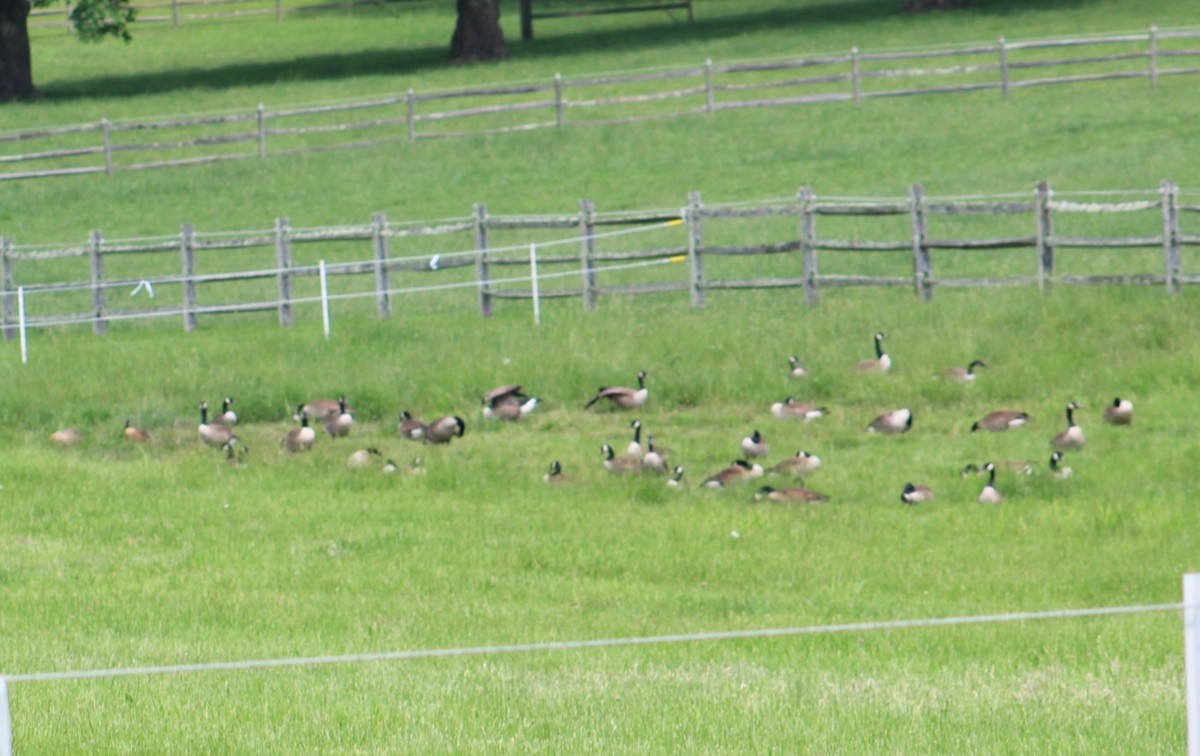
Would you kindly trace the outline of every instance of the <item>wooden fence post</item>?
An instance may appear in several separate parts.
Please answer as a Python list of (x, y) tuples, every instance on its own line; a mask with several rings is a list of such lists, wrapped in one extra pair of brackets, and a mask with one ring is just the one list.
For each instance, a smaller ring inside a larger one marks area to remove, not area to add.
[(104, 116), (101, 121), (103, 148), (106, 174), (110, 176), (114, 173), (114, 163), (109, 120)]
[(711, 58), (705, 60), (705, 70), (704, 74), (705, 78), (706, 108), (706, 112), (710, 115), (715, 112), (715, 96), (713, 76), (713, 66)]
[(178, 28), (180, 24), (179, 5), (179, 0), (172, 0), (171, 4), (172, 12), (172, 24), (173, 28)]
[(1052, 191), (1048, 182), (1043, 180), (1037, 183), (1035, 205), (1036, 209), (1038, 268), (1038, 279), (1039, 289), (1045, 292), (1052, 286), (1055, 269), (1054, 248), (1052, 243), (1053, 227), (1051, 211), (1051, 206)]
[(102, 249), (103, 238), (100, 230), (92, 230), (89, 240), (89, 252), (91, 279), (93, 312), (93, 330), (96, 335), (103, 335), (107, 333), (107, 321), (102, 317), (106, 304), (106, 292), (102, 284), (104, 271)]
[(256, 110), (257, 122), (257, 130), (258, 152), (260, 159), (265, 159), (267, 154), (266, 137), (267, 139), (265, 115), (265, 108), (263, 104), (259, 103)]
[(412, 143), (415, 139), (415, 91), (409, 87), (406, 97), (406, 120), (408, 141)]
[(278, 22), (283, 20), (284, 13), (282, 0), (275, 0), (275, 20)]
[(586, 311), (594, 310), (597, 306), (597, 276), (594, 263), (595, 245), (594, 232), (595, 228), (594, 224), (595, 208), (593, 200), (581, 199), (580, 204), (579, 218), (581, 242), (581, 263), (583, 279), (583, 304)]
[(932, 277), (930, 251), (926, 244), (927, 232), (925, 206), (925, 198), (922, 184), (910, 187), (910, 212), (912, 232), (913, 266), (915, 291), (924, 302), (932, 299)]
[(520, 19), (521, 39), (524, 41), (532, 40), (534, 36), (533, 28), (532, 9), (532, 0), (519, 0), (519, 13)]
[(688, 231), (688, 244), (687, 253), (689, 265), (691, 302), (694, 308), (700, 308), (705, 305), (706, 297), (704, 278), (704, 269), (702, 252), (703, 246), (702, 226), (700, 217), (703, 206), (701, 192), (689, 192), (688, 197), (688, 204), (686, 212)]
[(1156, 88), (1157, 84), (1158, 71), (1157, 62), (1157, 29), (1155, 25), (1149, 26), (1148, 44), (1149, 74), (1150, 83), (1152, 88)]
[(193, 332), (197, 327), (197, 317), (195, 310), (197, 305), (196, 284), (193, 278), (195, 270), (194, 249), (194, 228), (192, 224), (182, 224), (180, 238), (181, 263), (183, 280), (183, 316), (185, 332)]
[(1006, 42), (1002, 35), (998, 41), (999, 67), (1001, 78), (1001, 83), (1003, 98), (1008, 100), (1010, 92), (1010, 79), (1008, 66)]
[(560, 130), (564, 125), (565, 117), (561, 73), (556, 73), (554, 77), (554, 89), (556, 116), (556, 125)]
[(1180, 236), (1177, 199), (1178, 189), (1176, 182), (1169, 180), (1164, 180), (1160, 188), (1163, 223), (1163, 237), (1166, 286), (1168, 294), (1177, 294), (1179, 290), (1178, 277), (1181, 271)]
[(492, 299), (490, 291), (490, 271), (487, 256), (488, 241), (487, 228), (487, 215), (486, 206), (482, 203), (476, 203), (474, 207), (474, 226), (476, 249), (476, 259), (475, 263), (478, 291), (478, 298), (481, 315), (489, 318), (492, 314)]
[(818, 301), (818, 263), (815, 242), (815, 213), (813, 208), (815, 196), (811, 187), (806, 186), (801, 188), (797, 196), (797, 201), (799, 208), (799, 231), (802, 260), (803, 289), (806, 305), (815, 305)]
[(375, 277), (377, 293), (377, 307), (380, 317), (386, 318), (390, 316), (390, 287), (388, 266), (389, 250), (387, 232), (387, 220), (384, 213), (380, 212), (373, 215), (373, 228), (372, 237), (375, 263)]
[(0, 294), (3, 298), (2, 311), (3, 335), (5, 340), (11, 340), (17, 335), (12, 324), (15, 316), (15, 293), (13, 261), (11, 257), (12, 243), (11, 237), (0, 237)]
[(861, 88), (860, 75), (859, 51), (857, 47), (853, 47), (851, 51), (851, 61), (852, 99), (856, 107), (860, 105)]
[(290, 271), (292, 260), (289, 232), (289, 221), (285, 216), (277, 218), (275, 229), (276, 261), (277, 267), (278, 299), (278, 316), (281, 327), (291, 327), (293, 323), (293, 316), (291, 300), (292, 288), (292, 275)]

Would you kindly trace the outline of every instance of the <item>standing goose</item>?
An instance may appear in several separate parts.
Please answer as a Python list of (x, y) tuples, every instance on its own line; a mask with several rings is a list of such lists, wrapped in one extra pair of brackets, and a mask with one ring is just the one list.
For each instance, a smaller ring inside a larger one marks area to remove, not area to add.
[(800, 402), (789, 396), (781, 402), (774, 402), (770, 408), (772, 415), (779, 419), (796, 419), (808, 422), (827, 415), (827, 408), (812, 404)]
[(789, 376), (795, 378), (806, 377), (808, 374), (806, 368), (801, 365), (798, 356), (794, 355), (789, 357)]
[(734, 461), (727, 467), (710, 476), (705, 480), (703, 486), (711, 488), (722, 488), (729, 484), (750, 478), (761, 477), (764, 472), (762, 466), (756, 463), (751, 463), (743, 458)]
[(903, 408), (881, 414), (869, 423), (867, 427), (868, 432), (887, 434), (898, 434), (906, 432), (911, 429), (913, 422), (913, 414), (908, 408)]
[(769, 454), (769, 445), (756, 428), (751, 435), (743, 438), (740, 445), (741, 450), (745, 458), (766, 458)]
[(329, 436), (336, 438), (341, 437), (345, 437), (349, 435), (354, 423), (353, 416), (347, 409), (345, 396), (340, 396), (338, 400), (339, 411), (337, 415), (331, 418), (326, 420), (324, 427)]
[(668, 471), (664, 457), (655, 447), (653, 435), (649, 435), (647, 441), (647, 449), (641, 460), (643, 470), (662, 474), (666, 474)]
[(410, 440), (418, 441), (424, 438), (426, 430), (426, 424), (416, 419), (406, 410), (401, 412), (400, 419), (397, 429), (401, 436)]
[(668, 487), (675, 488), (682, 488), (683, 484), (682, 480), (684, 473), (684, 468), (682, 465), (678, 465), (673, 468), (671, 477), (666, 480)]
[(874, 336), (874, 346), (876, 354), (876, 358), (859, 362), (854, 367), (854, 371), (860, 373), (877, 373), (881, 374), (889, 371), (892, 365), (891, 358), (883, 351), (882, 342), (886, 337), (884, 333), (878, 332)]
[(913, 505), (920, 503), (931, 501), (935, 498), (932, 491), (929, 487), (908, 482), (904, 485), (900, 499), (902, 503)]
[(986, 363), (978, 358), (970, 362), (965, 368), (956, 366), (948, 368), (943, 372), (946, 377), (959, 382), (965, 383), (969, 383), (976, 380), (975, 368), (980, 367), (986, 367)]
[(234, 399), (230, 396), (226, 396), (222, 402), (222, 410), (213, 420), (227, 426), (231, 427), (237, 424), (239, 419), (237, 413), (231, 409)]
[(795, 456), (786, 459), (778, 463), (771, 468), (771, 473), (788, 474), (799, 477), (816, 470), (821, 466), (821, 458), (804, 450), (799, 450)]
[(465, 422), (459, 416), (447, 416), (429, 423), (426, 427), (424, 439), (427, 444), (448, 444), (456, 437), (462, 437), (465, 432)]
[(799, 486), (795, 486), (778, 489), (768, 486), (763, 486), (754, 496), (755, 501), (765, 500), (778, 503), (799, 502), (823, 502), (828, 501), (828, 496), (824, 494)]
[(1073, 471), (1071, 468), (1062, 464), (1065, 455), (1060, 451), (1054, 451), (1050, 457), (1049, 464), (1051, 470), (1054, 478), (1058, 480), (1063, 480), (1071, 477)]
[(635, 419), (629, 425), (633, 430), (633, 437), (627, 446), (626, 453), (628, 456), (640, 458), (643, 454), (643, 449), (640, 441), (642, 425), (640, 421)]
[(610, 444), (604, 443), (601, 448), (603, 460), (603, 465), (608, 471), (617, 474), (637, 473), (641, 467), (641, 458), (630, 456), (616, 456), (613, 448)]
[(1129, 401), (1118, 397), (1105, 409), (1103, 417), (1106, 422), (1115, 425), (1131, 425), (1133, 417), (1133, 404)]
[(149, 432), (142, 428), (133, 426), (130, 420), (126, 418), (123, 433), (124, 439), (130, 442), (137, 443), (146, 443), (149, 439)]
[(198, 428), (198, 432), (201, 439), (205, 443), (212, 446), (221, 447), (230, 441), (234, 436), (231, 429), (222, 423), (210, 422), (208, 418), (209, 404), (205, 401), (200, 404), (201, 419)]
[(1060, 451), (1080, 449), (1084, 446), (1086, 439), (1082, 429), (1074, 422), (1074, 411), (1081, 408), (1076, 402), (1072, 401), (1066, 405), (1066, 414), (1068, 425), (1066, 429), (1055, 436), (1051, 441), (1052, 448)]
[(999, 504), (1003, 502), (1003, 495), (994, 487), (995, 479), (995, 465), (989, 462), (984, 465), (984, 471), (988, 472), (989, 476), (987, 483), (981, 491), (977, 499), (978, 503), (991, 504)]
[(638, 389), (622, 387), (601, 387), (593, 397), (584, 405), (584, 409), (589, 408), (601, 399), (608, 399), (614, 406), (624, 409), (631, 409), (644, 405), (648, 398), (648, 390), (645, 385), (646, 371), (642, 369), (637, 376)]
[(309, 418), (307, 413), (302, 411), (300, 417), (300, 427), (290, 430), (286, 435), (283, 441), (284, 448), (290, 452), (305, 452), (312, 449), (316, 436), (315, 431), (309, 425)]
[[(310, 421), (323, 423), (340, 415), (343, 411), (341, 404), (336, 399), (318, 398), (299, 406), (293, 419), (299, 422), (301, 414), (307, 414)], [(347, 409), (348, 412), (353, 413), (353, 409)]]
[(1002, 410), (997, 410), (987, 414), (971, 426), (972, 433), (981, 429), (991, 432), (1000, 432), (1026, 425), (1030, 418), (1028, 414), (1020, 411)]

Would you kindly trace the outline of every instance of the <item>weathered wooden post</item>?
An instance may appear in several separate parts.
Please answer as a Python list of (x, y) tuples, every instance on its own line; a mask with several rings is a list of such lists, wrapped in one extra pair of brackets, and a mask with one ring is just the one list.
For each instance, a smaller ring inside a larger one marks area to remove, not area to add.
[(2, 306), (2, 313), (3, 335), (5, 340), (12, 340), (16, 334), (13, 324), (15, 313), (15, 292), (13, 262), (11, 254), (13, 244), (10, 237), (0, 237), (0, 295), (3, 299)]
[(1037, 183), (1035, 200), (1037, 231), (1038, 275), (1039, 289), (1046, 293), (1052, 285), (1055, 268), (1054, 249), (1052, 242), (1053, 228), (1051, 210), (1052, 191), (1048, 182), (1043, 180)]
[(705, 79), (706, 107), (706, 112), (710, 115), (715, 112), (715, 96), (713, 74), (713, 66), (711, 58), (705, 60), (705, 69), (704, 73)]
[(183, 316), (185, 332), (193, 332), (197, 327), (197, 317), (195, 310), (197, 304), (196, 285), (193, 277), (195, 268), (194, 251), (194, 228), (192, 224), (183, 224), (181, 227), (180, 238), (181, 264), (183, 281)]
[(415, 141), (415, 91), (411, 88), (407, 90), (406, 101), (406, 113), (407, 135), (409, 143)]
[(266, 141), (267, 137), (265, 111), (265, 106), (259, 102), (256, 112), (258, 154), (261, 159), (265, 159), (267, 155), (267, 150)]
[(861, 88), (860, 75), (859, 51), (857, 47), (853, 47), (851, 51), (851, 70), (852, 92), (852, 99), (856, 107), (860, 105)]
[(923, 301), (932, 300), (932, 276), (930, 251), (926, 244), (927, 234), (925, 206), (925, 198), (922, 184), (910, 187), (910, 212), (912, 232), (912, 239), (914, 282), (916, 292)]
[(815, 225), (816, 217), (814, 208), (815, 196), (811, 187), (805, 186), (800, 189), (797, 198), (799, 209), (799, 231), (802, 260), (803, 288), (806, 305), (814, 305), (818, 303), (818, 262), (815, 241)]
[(998, 41), (999, 67), (1001, 78), (1001, 86), (1004, 99), (1008, 100), (1010, 92), (1010, 81), (1007, 56), (1007, 50), (1005, 38), (1001, 36)]
[(373, 215), (372, 239), (375, 265), (375, 279), (377, 294), (377, 307), (380, 317), (390, 317), (390, 287), (388, 266), (389, 252), (387, 231), (388, 227), (385, 214), (381, 212)]
[(562, 81), (561, 73), (556, 73), (554, 77), (554, 90), (556, 117), (556, 125), (560, 130), (564, 125), (565, 116), (564, 109), (565, 109), (563, 96)]
[(110, 123), (108, 119), (105, 117), (101, 119), (101, 125), (104, 157), (106, 174), (110, 176), (114, 173), (114, 165)]
[(172, 24), (173, 28), (178, 28), (180, 24), (179, 5), (179, 0), (172, 0), (171, 4), (172, 12)]
[(703, 247), (703, 240), (701, 216), (703, 206), (701, 192), (689, 192), (688, 197), (688, 205), (686, 211), (688, 230), (688, 241), (687, 254), (689, 265), (691, 302), (694, 308), (702, 308), (705, 304), (706, 296), (704, 280)]
[(284, 14), (283, 5), (282, 0), (275, 0), (275, 21), (282, 21)]
[(1160, 189), (1163, 225), (1163, 240), (1166, 286), (1168, 294), (1176, 294), (1180, 291), (1178, 278), (1181, 271), (1180, 234), (1178, 212), (1178, 187), (1174, 181), (1164, 180), (1161, 184)]
[(284, 216), (276, 219), (275, 237), (278, 293), (278, 314), (280, 327), (291, 327), (293, 323), (293, 316), (291, 299), (292, 295), (292, 275), (291, 271), (292, 261), (288, 218)]
[(476, 255), (475, 264), (480, 312), (482, 316), (489, 318), (492, 314), (492, 299), (490, 291), (490, 272), (487, 253), (488, 245), (486, 205), (477, 202), (474, 206), (474, 228), (476, 248)]
[(103, 316), (106, 303), (106, 292), (103, 286), (103, 276), (104, 272), (102, 250), (103, 237), (99, 230), (93, 230), (89, 238), (89, 252), (92, 294), (93, 316), (93, 330), (96, 335), (103, 335), (107, 333), (107, 323)]
[(1155, 25), (1149, 26), (1148, 43), (1148, 59), (1150, 84), (1152, 88), (1156, 88), (1158, 75), (1157, 56), (1157, 29)]
[(525, 41), (532, 40), (534, 36), (532, 13), (532, 0), (519, 0), (519, 11), (521, 35), (521, 39)]
[(583, 282), (583, 304), (586, 311), (594, 310), (597, 306), (597, 277), (594, 260), (595, 252), (594, 226), (595, 210), (594, 202), (583, 198), (580, 202), (579, 219), (581, 243), (580, 251)]

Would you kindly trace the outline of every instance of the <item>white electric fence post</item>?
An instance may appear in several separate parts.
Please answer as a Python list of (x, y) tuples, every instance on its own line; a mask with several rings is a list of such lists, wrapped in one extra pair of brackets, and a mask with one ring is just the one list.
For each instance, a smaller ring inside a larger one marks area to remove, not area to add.
[(530, 243), (530, 250), (531, 281), (532, 289), (533, 311), (535, 325), (540, 325), (540, 305), (539, 288), (537, 266), (537, 259), (536, 244)]
[(27, 335), (26, 320), (25, 297), (24, 287), (19, 287), (17, 292), (18, 304), (19, 338), (22, 364), (27, 364)]
[(0, 676), (0, 756), (12, 756), (13, 750), (11, 718), (9, 704), (6, 679)]
[(1183, 607), (1185, 647), (1186, 704), (1187, 718), (1187, 756), (1200, 756), (1200, 573), (1186, 573), (1183, 579)]
[(330, 338), (330, 318), (328, 292), (326, 265), (323, 259), (319, 261), (319, 272), (321, 296), (324, 335), (327, 342)]

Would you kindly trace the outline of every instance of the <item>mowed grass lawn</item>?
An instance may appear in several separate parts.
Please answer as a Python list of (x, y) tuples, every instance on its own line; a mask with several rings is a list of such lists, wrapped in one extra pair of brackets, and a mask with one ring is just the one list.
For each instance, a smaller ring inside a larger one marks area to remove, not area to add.
[[(706, 309), (691, 310), (684, 294), (605, 300), (590, 314), (576, 300), (546, 301), (537, 327), (526, 303), (499, 302), (495, 318), (479, 318), (472, 293), (399, 297), (389, 321), (338, 303), (327, 343), (315, 307), (299, 308), (294, 329), (278, 329), (273, 314), (207, 317), (188, 335), (174, 323), (115, 323), (103, 339), (79, 329), (32, 330), (26, 366), (14, 340), (0, 350), (0, 667), (3, 675), (665, 635), (1179, 602), (1181, 574), (1198, 569), (1193, 504), (1198, 361), (1196, 295), (1141, 287), (1053, 288), (1048, 292), (939, 290), (930, 304), (901, 289), (823, 291), (820, 306), (804, 308), (798, 291), (710, 293)], [(1167, 752), (1185, 742), (1180, 612), (1122, 616), (82, 680), (12, 681), (9, 690), (17, 752), (1035, 752)], [(897, 196), (919, 181), (931, 195), (1024, 192), (1043, 177), (1063, 191), (1152, 189), (1166, 177), (1195, 192), (1194, 85), (1185, 78), (1022, 91), (1005, 103), (995, 93), (733, 114), (726, 117), (460, 141), (225, 165), (0, 185), (0, 232), (23, 244), (173, 233), (185, 221), (209, 230), (268, 227), (281, 214), (297, 226), (464, 215), (477, 200), (496, 212), (570, 212), (586, 196), (602, 210), (679, 206), (690, 189), (715, 202), (789, 196), (805, 183), (826, 194)], [(394, 71), (385, 62), (394, 29), (340, 19), (150, 31), (128, 48), (34, 41), (46, 99), (12, 110), (12, 126), (338, 97), (462, 83), (766, 55), (1127, 29), (1188, 22), (1190, 3), (1159, 3), (1155, 19), (1131, 3), (983, 3), (972, 13), (895, 16), (890, 2), (776, 9), (763, 2), (738, 23), (655, 27), (618, 46), (638, 16), (593, 21), (605, 48), (580, 53), (582, 36), (549, 32), (499, 67), (444, 69), (437, 64), (451, 27), (448, 5), (415, 5), (396, 21), (422, 40)], [(825, 462), (804, 484), (831, 496), (820, 505), (753, 504), (757, 483), (711, 492), (698, 484), (739, 455), (738, 440), (756, 428), (771, 442), (771, 463), (806, 448)], [(357, 413), (353, 435), (292, 456), (279, 447), (298, 402), (345, 393)], [(682, 492), (651, 476), (617, 478), (601, 468), (600, 444), (624, 448), (634, 416), (687, 474)], [(197, 403), (235, 396), (245, 463), (231, 464), (196, 438)], [(459, 413), (468, 433), (447, 447), (414, 446), (394, 433), (404, 409), (426, 418)], [(482, 392), (519, 382), (544, 402), (520, 424), (486, 424), (479, 415)], [(1071, 399), (1089, 439), (1068, 481), (1052, 480), (1045, 465)], [(598, 386), (629, 383), (644, 368), (652, 399), (636, 413), (581, 409)], [(965, 463), (1033, 459), (1034, 476), (998, 475), (1002, 506), (975, 503), (984, 479), (959, 476)], [(828, 406), (829, 416), (808, 425), (774, 420), (767, 408), (788, 395)], [(1030, 426), (1002, 434), (970, 433), (970, 424), (993, 408), (1029, 411)], [(1126, 267), (1125, 251), (1063, 252), (1070, 273)], [(914, 411), (913, 431), (886, 439), (864, 431), (875, 414), (900, 407)], [(896, 367), (886, 377), (853, 374), (880, 329)], [(372, 446), (400, 465), (396, 476), (345, 467), (351, 451)], [(1099, 414), (1118, 395), (1136, 404), (1133, 427), (1104, 426)], [(980, 253), (970, 267), (1030, 275), (1012, 253)], [(989, 363), (971, 387), (935, 377), (976, 357)], [(932, 486), (936, 500), (908, 508), (898, 498), (906, 480)], [(1103, 233), (1156, 234), (1155, 224), (1120, 217)], [(53, 448), (48, 434), (71, 425), (86, 435), (74, 449)], [(909, 269), (904, 255), (852, 263), (873, 272)], [(151, 431), (144, 447), (121, 440), (125, 418)], [(574, 480), (551, 488), (540, 477), (555, 458)], [(697, 12), (735, 15), (749, 3), (713, 3)], [(808, 379), (786, 377), (791, 353), (812, 370)], [(192, 69), (211, 50), (217, 68)]]

